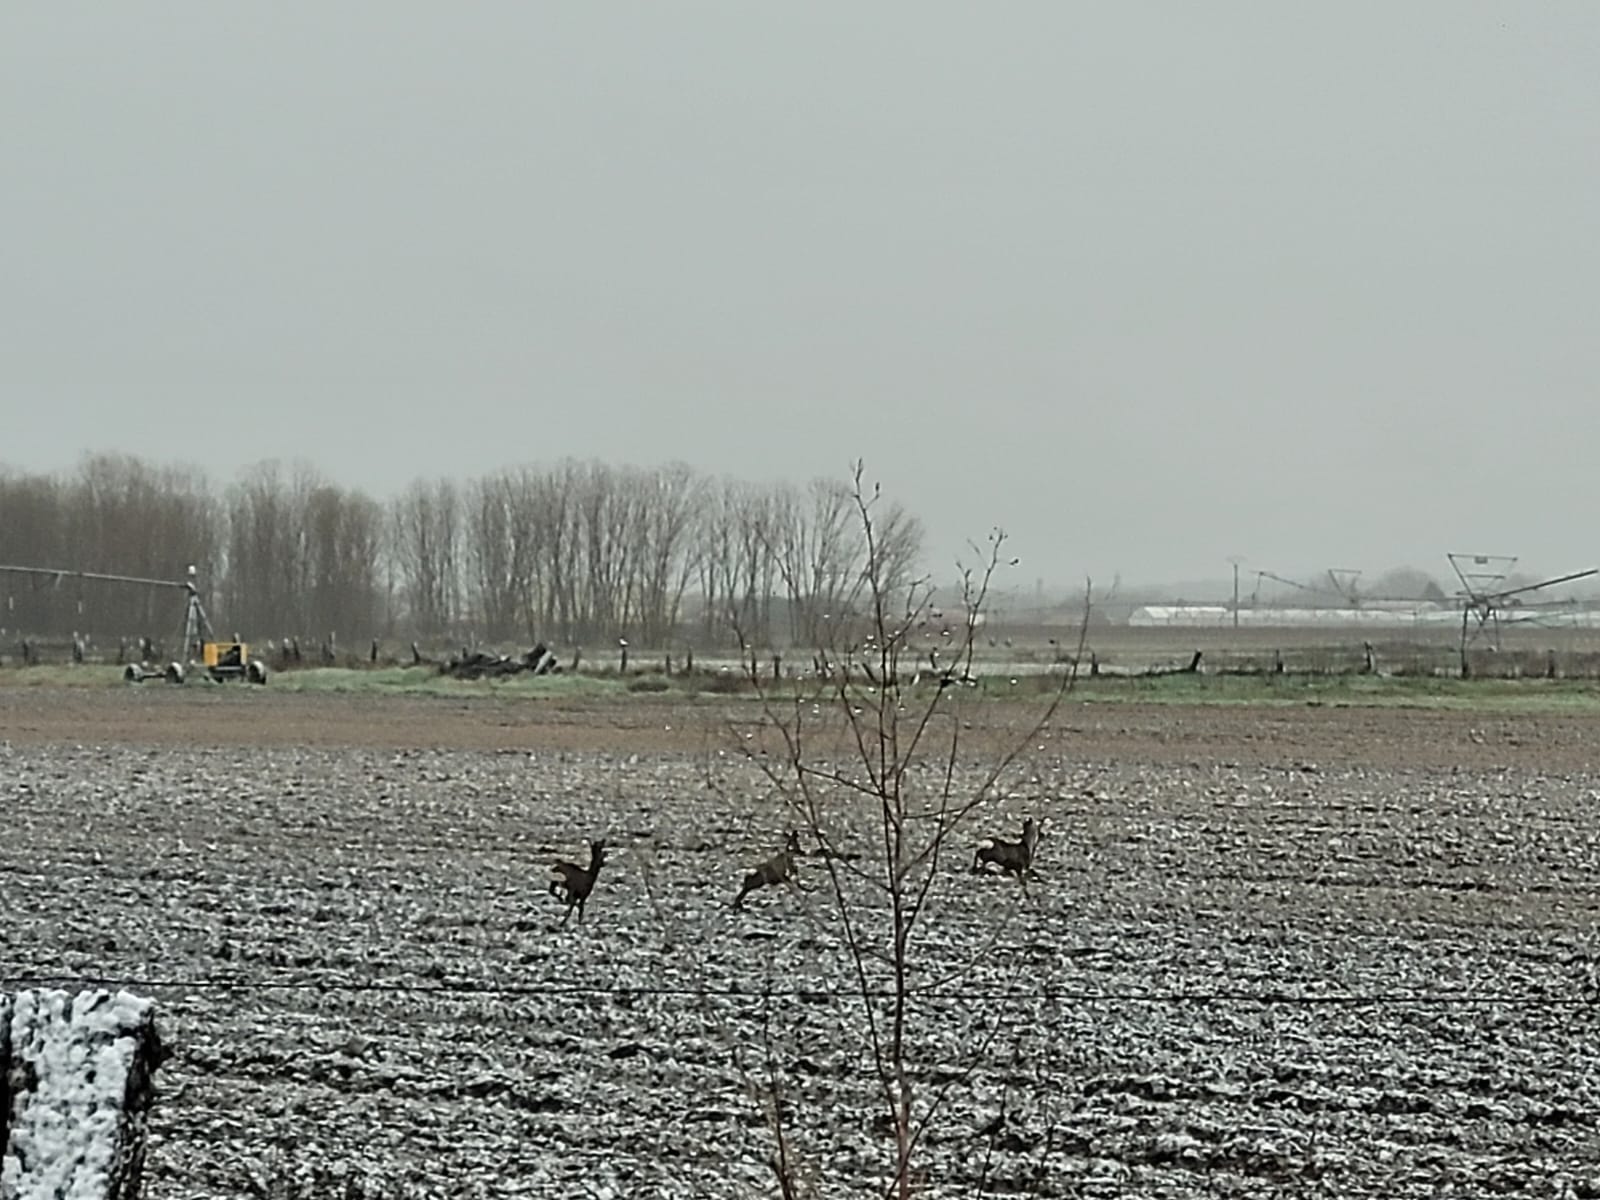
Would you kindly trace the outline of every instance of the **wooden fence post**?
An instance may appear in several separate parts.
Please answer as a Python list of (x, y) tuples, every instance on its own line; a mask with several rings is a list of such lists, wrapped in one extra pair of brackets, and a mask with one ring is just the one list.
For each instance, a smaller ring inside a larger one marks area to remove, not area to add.
[(4, 1194), (19, 1197), (69, 1196), (86, 1200), (138, 1200), (142, 1185), (148, 1113), (153, 1095), (152, 1076), (165, 1057), (155, 1027), (153, 1002), (124, 992), (85, 991), (75, 994), (43, 988), (0, 997), (0, 1161), (4, 1162)]

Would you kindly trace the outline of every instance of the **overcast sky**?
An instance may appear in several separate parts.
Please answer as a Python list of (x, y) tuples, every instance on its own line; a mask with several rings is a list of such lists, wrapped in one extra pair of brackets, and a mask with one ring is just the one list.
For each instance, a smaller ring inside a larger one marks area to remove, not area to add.
[(844, 4), (329, 3), (80, 5), (12, 0), (0, 12), (0, 460), (29, 470), (70, 468), (89, 449), (205, 464), (223, 482), (250, 461), (304, 457), (341, 482), (387, 496), (420, 474), (455, 474), (570, 455), (649, 465), (674, 459), (748, 478), (842, 475), (853, 457), (927, 522), (936, 566), (996, 523), (1008, 529), (1028, 580), (1225, 577), (1229, 554), (1280, 572), (1415, 563), (1443, 573), (1445, 550), (1508, 552), (1549, 573), (1600, 563), (1600, 4), (1504, 2)]

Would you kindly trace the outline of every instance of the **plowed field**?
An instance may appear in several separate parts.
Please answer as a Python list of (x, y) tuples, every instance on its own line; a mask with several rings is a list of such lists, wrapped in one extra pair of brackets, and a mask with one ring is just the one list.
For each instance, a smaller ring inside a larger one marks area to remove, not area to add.
[[(863, 1195), (889, 1153), (875, 1109), (862, 1004), (827, 901), (825, 864), (802, 860), (802, 891), (769, 890), (730, 910), (742, 871), (777, 848), (791, 820), (740, 750), (762, 742), (749, 704), (650, 699), (584, 705), (157, 688), (0, 691), (0, 987), (46, 976), (117, 981), (156, 998), (174, 1056), (160, 1074), (146, 1189), (154, 1199), (274, 1194), (266, 1180), (322, 1176), (317, 1195), (452, 1195), (771, 1196), (770, 1081), (783, 1084), (800, 1175), (824, 1195)], [(943, 1100), (925, 1135), (933, 1195), (1128, 1196), (1600, 1196), (1600, 821), (1596, 719), (1402, 710), (1104, 705), (1070, 706), (984, 813), (925, 905), (912, 1014), (918, 1102)], [(1044, 816), (1039, 880), (1029, 887), (967, 872), (971, 841)], [(555, 857), (581, 859), (593, 835), (615, 847), (581, 926), (544, 889)], [(965, 785), (1016, 731), (1006, 704), (975, 707), (958, 771)]]

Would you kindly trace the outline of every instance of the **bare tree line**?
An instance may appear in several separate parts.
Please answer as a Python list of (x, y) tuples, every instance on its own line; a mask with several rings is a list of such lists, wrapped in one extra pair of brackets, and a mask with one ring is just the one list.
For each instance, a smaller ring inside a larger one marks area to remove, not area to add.
[[(600, 644), (622, 637), (645, 645), (824, 644), (827, 623), (845, 619), (860, 596), (870, 553), (853, 521), (848, 481), (757, 483), (707, 476), (682, 463), (645, 468), (570, 460), (502, 469), (470, 480), (419, 479), (387, 502), (340, 485), (305, 464), (259, 463), (220, 489), (201, 471), (97, 453), (66, 474), (0, 472), (0, 563), (180, 580), (191, 563), (219, 626), (254, 640), (298, 636), (356, 644), (372, 637)], [(158, 634), (178, 620), (172, 594), (136, 586), (0, 574), (0, 629), (42, 636)], [(885, 511), (872, 553), (879, 575), (908, 583), (923, 552), (921, 521), (896, 505)]]

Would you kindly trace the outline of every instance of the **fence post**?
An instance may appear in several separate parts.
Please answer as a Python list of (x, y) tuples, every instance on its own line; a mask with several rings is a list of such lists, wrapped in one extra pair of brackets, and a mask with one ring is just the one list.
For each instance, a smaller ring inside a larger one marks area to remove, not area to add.
[(69, 1196), (83, 1200), (138, 1200), (142, 1185), (148, 1114), (153, 1095), (152, 1076), (165, 1056), (156, 1032), (152, 1002), (126, 992), (84, 991), (77, 994), (43, 988), (0, 996), (0, 1152), (6, 1165), (4, 1194), (18, 1197)]

